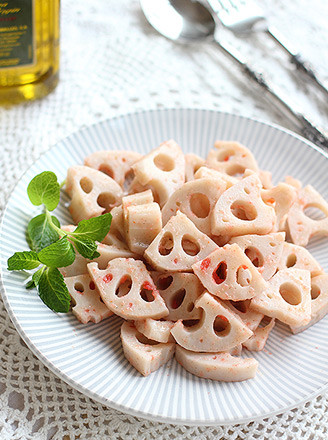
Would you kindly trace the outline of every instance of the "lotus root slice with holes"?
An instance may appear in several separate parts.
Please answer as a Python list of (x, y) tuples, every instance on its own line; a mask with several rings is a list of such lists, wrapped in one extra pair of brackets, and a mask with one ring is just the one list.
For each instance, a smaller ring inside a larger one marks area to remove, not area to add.
[(131, 168), (134, 163), (142, 158), (142, 155), (139, 153), (131, 151), (118, 151), (109, 150), (105, 151), (97, 151), (91, 154), (84, 159), (84, 165), (95, 169), (104, 173), (112, 178), (123, 188), (124, 184), (129, 177), (132, 172), (132, 168)]
[(118, 315), (125, 319), (129, 319), (133, 320), (151, 318), (158, 319), (167, 316), (168, 312), (164, 301), (159, 294), (150, 275), (142, 261), (131, 259), (118, 258), (109, 262), (108, 267), (104, 270), (99, 269), (97, 263), (88, 263), (88, 270), (91, 277), (98, 288), (102, 299), (108, 308)]
[(275, 273), (281, 260), (284, 246), (285, 233), (282, 232), (278, 233), (273, 233), (266, 235), (261, 235), (251, 234), (238, 237), (234, 237), (230, 240), (230, 244), (236, 243), (252, 262), (262, 276), (265, 281), (269, 280)]
[(73, 313), (81, 323), (85, 324), (89, 322), (99, 323), (99, 322), (113, 314), (101, 300), (99, 292), (94, 283), (88, 274), (66, 277), (65, 276), (64, 280), (71, 297), (75, 304), (72, 308)]
[[(306, 246), (311, 238), (316, 235), (328, 235), (328, 203), (323, 198), (311, 185), (307, 185), (304, 189), (299, 190), (297, 198), (289, 211), (287, 220), (288, 222), (289, 232), (293, 243), (302, 246)], [(310, 218), (305, 212), (309, 208), (315, 208), (321, 211), (325, 218), (318, 219)]]
[(189, 154), (185, 154), (185, 180), (186, 182), (194, 180), (195, 176), (195, 174), (198, 170), (198, 169), (204, 165), (205, 161), (204, 159), (197, 155), (193, 153), (187, 153)]
[(257, 163), (253, 155), (248, 148), (237, 142), (229, 141), (216, 141), (214, 145), (215, 148), (210, 150), (205, 163), (209, 167), (225, 173), (231, 176), (242, 175), (246, 169), (251, 169), (258, 173), (259, 169)]
[(225, 191), (217, 202), (212, 213), (212, 234), (217, 235), (226, 234), (224, 235), (236, 236), (248, 234), (258, 234), (263, 235), (271, 232), (274, 226), (276, 219), (275, 210), (271, 207), (264, 203), (261, 197), (261, 182), (256, 174), (252, 174)]
[(181, 320), (190, 320), (199, 319), (201, 316), (201, 309), (195, 307), (195, 302), (204, 291), (204, 288), (196, 276), (191, 273), (160, 273), (152, 272), (151, 274), (160, 293), (165, 302), (169, 312), (166, 319), (173, 321)]
[(262, 190), (262, 197), (263, 201), (271, 206), (273, 206), (276, 214), (276, 220), (274, 228), (274, 231), (286, 231), (286, 224), (289, 211), (296, 198), (296, 189), (292, 186), (285, 183), (279, 183), (277, 186), (270, 189), (266, 189)]
[(69, 210), (75, 223), (77, 223), (84, 219), (89, 219), (100, 215), (110, 211), (114, 205), (117, 205), (121, 200), (123, 193), (121, 188), (115, 180), (101, 172), (85, 166), (75, 166), (68, 169), (66, 181), (66, 190), (71, 199)]
[(308, 324), (299, 326), (291, 326), (291, 330), (294, 334), (299, 333), (304, 330), (315, 324), (323, 318), (328, 312), (328, 274), (322, 274), (317, 276), (316, 276), (311, 279), (311, 318)]
[(177, 343), (188, 350), (199, 352), (212, 352), (227, 351), (242, 343), (248, 339), (253, 333), (243, 322), (238, 316), (226, 308), (220, 300), (206, 292), (198, 298), (194, 306), (202, 309), (202, 315), (199, 321), (195, 324), (191, 326), (186, 326), (180, 319), (172, 328), (171, 332)]
[(254, 330), (254, 334), (246, 341), (243, 343), (243, 347), (250, 351), (261, 351), (263, 350), (269, 336), (269, 335), (275, 324), (275, 319), (271, 318), (267, 324), (265, 326), (261, 327), (260, 326), (256, 329)]
[(124, 355), (131, 365), (139, 371), (144, 376), (148, 376), (150, 373), (155, 371), (168, 362), (174, 356), (175, 348), (175, 343), (170, 342), (166, 343), (158, 343), (160, 342), (150, 340), (140, 333), (131, 322), (124, 322), (121, 327), (121, 338)]
[(132, 166), (135, 174), (136, 181), (142, 186), (149, 185), (153, 191), (157, 196), (155, 200), (159, 203), (161, 207), (164, 205), (172, 193), (181, 186), (185, 181), (185, 160), (181, 149), (175, 141), (170, 140), (163, 143), (141, 159)]
[(244, 253), (237, 244), (231, 244), (217, 249), (206, 257), (205, 259), (193, 265), (192, 269), (202, 283), (210, 293), (224, 300), (228, 300), (239, 301), (252, 298), (261, 293), (267, 286), (265, 281), (251, 261)]
[(180, 211), (188, 217), (200, 231), (208, 235), (211, 235), (211, 213), (217, 201), (226, 188), (225, 182), (218, 180), (206, 178), (202, 179), (199, 179), (185, 183), (182, 187), (175, 191), (164, 206), (162, 212), (163, 224), (165, 225), (172, 216), (176, 215), (177, 211)]
[(191, 220), (184, 214), (178, 211), (176, 215), (172, 217), (146, 250), (144, 256), (149, 263), (158, 271), (181, 272), (191, 271), (191, 266), (198, 261), (203, 259), (218, 246), (205, 234), (198, 230)]
[(319, 275), (324, 272), (320, 265), (306, 248), (290, 243), (285, 242), (283, 246), (283, 250), (278, 266), (278, 270), (282, 270), (288, 268), (301, 269), (310, 271), (312, 277)]
[(267, 316), (278, 319), (288, 325), (293, 326), (299, 326), (308, 324), (311, 318), (311, 282), (310, 273), (305, 270), (292, 268), (279, 271), (269, 280), (267, 289), (260, 295), (252, 299), (250, 307), (254, 310), (264, 314)]

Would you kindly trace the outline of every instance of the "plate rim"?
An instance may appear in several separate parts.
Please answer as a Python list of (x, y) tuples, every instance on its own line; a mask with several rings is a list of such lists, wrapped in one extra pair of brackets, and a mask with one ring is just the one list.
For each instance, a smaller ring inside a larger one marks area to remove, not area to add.
[[(68, 376), (51, 362), (37, 347), (30, 339), (25, 332), (15, 314), (9, 302), (2, 274), (2, 268), (0, 265), (0, 283), (2, 299), (10, 319), (21, 338), (35, 356), (54, 374), (74, 389), (91, 399), (105, 406), (135, 417), (157, 422), (175, 425), (198, 426), (222, 426), (242, 424), (259, 421), (274, 416), (281, 414), (301, 406), (318, 396), (324, 393), (328, 386), (328, 382), (324, 384), (313, 392), (300, 400), (284, 407), (285, 408), (269, 411), (264, 414), (224, 421), (220, 420), (211, 420), (180, 418), (176, 418), (169, 416), (156, 415), (122, 405), (93, 392)], [(121, 119), (130, 118), (134, 116), (139, 117), (145, 114), (149, 114), (175, 112), (203, 112), (215, 114), (221, 117), (225, 115), (251, 121), (283, 132), (299, 140), (328, 159), (328, 153), (309, 140), (296, 133), (291, 130), (274, 123), (269, 122), (259, 118), (255, 118), (232, 112), (229, 112), (201, 107), (176, 107), (172, 106), (159, 109), (146, 109), (124, 113), (109, 118), (105, 118), (92, 124), (82, 126), (60, 139), (55, 143), (51, 145), (34, 160), (30, 167), (25, 170), (15, 184), (7, 198), (5, 207), (1, 216), (0, 231), (0, 245), (3, 229), (3, 225), (9, 203), (15, 191), (30, 168), (36, 164), (40, 159), (54, 149), (61, 143), (77, 134), (103, 124), (110, 124)]]

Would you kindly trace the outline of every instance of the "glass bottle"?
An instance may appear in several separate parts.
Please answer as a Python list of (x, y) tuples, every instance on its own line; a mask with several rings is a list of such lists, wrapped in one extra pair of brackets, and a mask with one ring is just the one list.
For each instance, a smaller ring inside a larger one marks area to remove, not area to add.
[(54, 89), (58, 82), (59, 74), (59, 20), (60, 0), (0, 0), (0, 104), (12, 104), (41, 98)]

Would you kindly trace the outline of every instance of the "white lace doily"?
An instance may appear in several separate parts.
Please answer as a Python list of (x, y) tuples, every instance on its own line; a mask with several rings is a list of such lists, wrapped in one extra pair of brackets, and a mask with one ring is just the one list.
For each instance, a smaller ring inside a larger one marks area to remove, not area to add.
[[(1, 184), (0, 203), (1, 211), (17, 180), (39, 155), (58, 140), (83, 126), (120, 114), (143, 109), (166, 107), (200, 107), (224, 110), (278, 123), (288, 128), (293, 129), (261, 96), (228, 59), (214, 47), (203, 44), (187, 48), (169, 41), (156, 34), (144, 19), (137, 0), (105, 0), (81, 1), (65, 0), (62, 4), (62, 42), (61, 79), (56, 91), (41, 101), (5, 109), (0, 107), (0, 180)], [(210, 428), (177, 426), (151, 422), (133, 417), (102, 406), (71, 388), (51, 373), (30, 351), (21, 340), (0, 303), (0, 335), (1, 351), (0, 374), (0, 440), (37, 439), (72, 440), (76, 438), (97, 440), (110, 439), (124, 440), (147, 439), (166, 440), (179, 439), (328, 439), (328, 394), (316, 398), (304, 405), (279, 416), (243, 425)], [(296, 0), (292, 2), (281, 0), (264, 0), (261, 5), (270, 15), (270, 21), (302, 51), (303, 56), (311, 62), (324, 82), (328, 86), (328, 67), (327, 63), (328, 29), (326, 23), (328, 4), (325, 0)], [(241, 50), (255, 67), (262, 70), (309, 116), (318, 124), (328, 128), (328, 101), (312, 86), (307, 84), (288, 62), (286, 55), (265, 36), (256, 35), (240, 40), (227, 31), (220, 28), (220, 37), (229, 41)]]

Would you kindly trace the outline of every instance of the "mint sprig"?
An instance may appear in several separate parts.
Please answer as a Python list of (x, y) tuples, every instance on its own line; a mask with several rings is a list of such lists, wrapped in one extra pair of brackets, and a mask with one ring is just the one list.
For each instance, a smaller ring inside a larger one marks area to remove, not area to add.
[(101, 242), (109, 231), (112, 217), (110, 213), (86, 220), (81, 221), (73, 232), (64, 231), (60, 227), (60, 223), (56, 217), (50, 214), (58, 205), (60, 198), (60, 188), (63, 186), (58, 183), (57, 177), (53, 172), (45, 171), (32, 179), (27, 188), (28, 197), (33, 205), (38, 206), (43, 205), (44, 212), (31, 219), (28, 223), (26, 233), (27, 241), (31, 250), (27, 251), (17, 252), (7, 260), (8, 270), (19, 270), (28, 271), (36, 269), (31, 278), (24, 286), (28, 289), (37, 287), (40, 298), (52, 311), (65, 313), (69, 311), (71, 298), (63, 277), (58, 268), (68, 266), (74, 262), (77, 252), (89, 260), (96, 258), (100, 255), (97, 251), (97, 242)]

